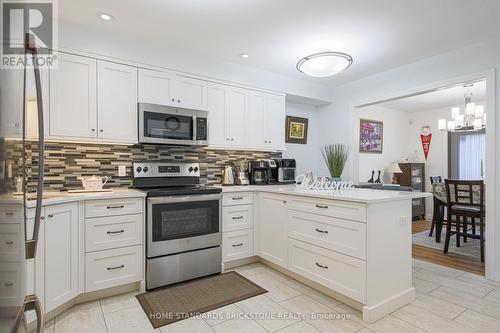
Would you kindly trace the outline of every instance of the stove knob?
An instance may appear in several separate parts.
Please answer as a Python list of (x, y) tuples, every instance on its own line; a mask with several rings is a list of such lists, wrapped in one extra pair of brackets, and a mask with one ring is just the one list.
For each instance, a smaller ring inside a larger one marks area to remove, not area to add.
[(142, 169), (140, 166), (136, 168), (136, 170), (139, 174), (142, 170)]
[(147, 172), (148, 171), (148, 167), (144, 167), (143, 170), (143, 172)]
[(198, 167), (195, 167), (194, 170), (194, 172), (198, 172), (199, 168), (198, 170)]
[(193, 167), (189, 167), (189, 169), (188, 169), (190, 173), (193, 172)]

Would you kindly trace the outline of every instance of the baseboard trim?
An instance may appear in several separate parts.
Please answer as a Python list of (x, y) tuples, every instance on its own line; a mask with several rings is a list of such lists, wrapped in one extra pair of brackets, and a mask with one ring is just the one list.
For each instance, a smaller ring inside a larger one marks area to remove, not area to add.
[(380, 319), (404, 306), (414, 301), (415, 299), (415, 288), (411, 287), (403, 292), (375, 305), (369, 306), (363, 306), (362, 313), (363, 311), (363, 321), (368, 323), (372, 323)]

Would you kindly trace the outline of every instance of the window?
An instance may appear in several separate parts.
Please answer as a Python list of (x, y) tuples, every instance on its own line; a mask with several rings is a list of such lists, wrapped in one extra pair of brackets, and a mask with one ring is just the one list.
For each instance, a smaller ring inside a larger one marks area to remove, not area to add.
[(454, 179), (475, 180), (484, 179), (484, 171), (486, 139), (485, 130), (478, 132), (460, 132), (450, 133), (449, 159), (450, 177)]

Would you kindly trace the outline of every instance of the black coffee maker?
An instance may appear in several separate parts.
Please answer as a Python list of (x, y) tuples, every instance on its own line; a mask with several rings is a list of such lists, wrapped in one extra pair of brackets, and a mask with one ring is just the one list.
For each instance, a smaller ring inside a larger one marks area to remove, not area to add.
[(255, 185), (265, 185), (277, 183), (277, 179), (274, 177), (275, 173), (277, 166), (274, 160), (258, 160), (254, 161), (249, 161), (249, 174), (250, 184)]

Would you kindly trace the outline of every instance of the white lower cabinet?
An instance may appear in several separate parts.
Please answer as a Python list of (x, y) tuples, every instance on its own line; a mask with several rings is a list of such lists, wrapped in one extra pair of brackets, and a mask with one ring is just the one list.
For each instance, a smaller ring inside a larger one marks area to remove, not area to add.
[(99, 251), (85, 254), (85, 291), (90, 292), (102, 289), (121, 285), (141, 280), (142, 276), (141, 269), (144, 259), (142, 255), (142, 245), (128, 247), (101, 251)]
[(288, 269), (337, 292), (362, 303), (366, 302), (366, 262), (362, 260), (358, 259), (300, 241), (290, 239), (288, 247)]
[(131, 215), (103, 217), (87, 219), (85, 225), (85, 252), (89, 252), (114, 248), (142, 244), (142, 230), (145, 226), (142, 222), (142, 214), (134, 214)]
[(44, 221), (45, 229), (45, 251), (44, 255), (45, 267), (45, 310), (49, 311), (65, 303), (78, 295), (78, 260), (79, 256), (78, 249), (78, 203), (69, 203), (50, 206), (45, 206), (45, 217)]
[(253, 255), (253, 229), (245, 229), (241, 230), (226, 232), (223, 233), (222, 248), (222, 252), (223, 262), (241, 259), (249, 257)]
[(257, 251), (258, 255), (263, 258), (283, 267), (287, 266), (287, 220), (287, 197), (274, 194), (260, 193), (258, 203), (258, 220), (256, 225)]

